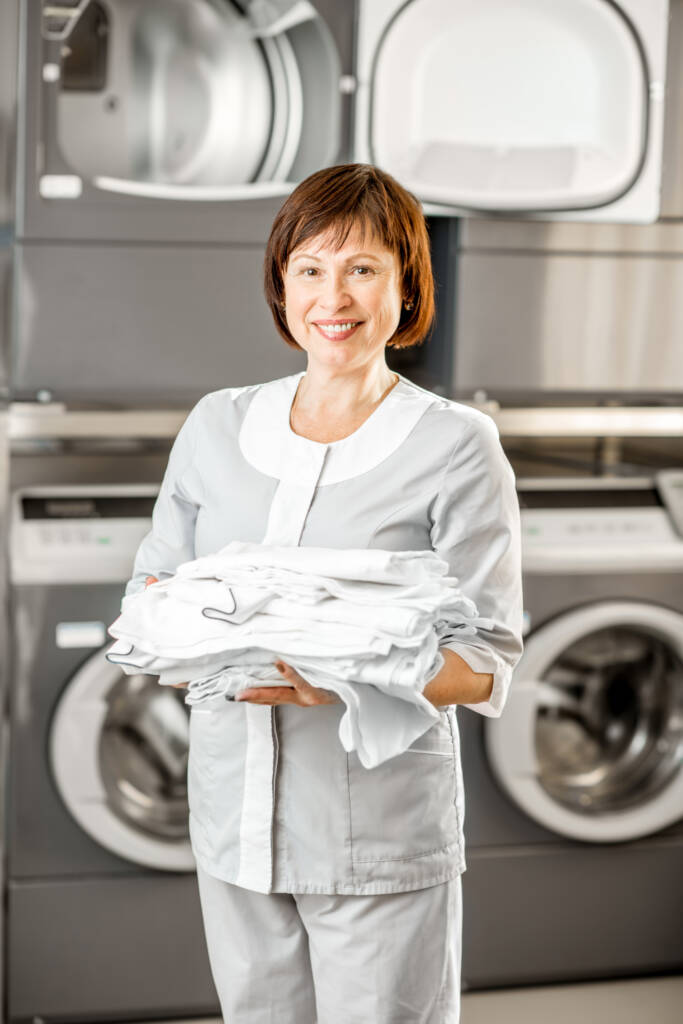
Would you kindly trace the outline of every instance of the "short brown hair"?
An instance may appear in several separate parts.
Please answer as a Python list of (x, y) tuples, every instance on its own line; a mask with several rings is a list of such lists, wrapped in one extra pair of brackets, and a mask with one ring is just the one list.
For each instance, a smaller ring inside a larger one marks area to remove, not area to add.
[(352, 228), (358, 226), (363, 234), (370, 233), (399, 258), (404, 301), (413, 304), (411, 309), (403, 308), (397, 331), (387, 343), (387, 347), (404, 348), (422, 343), (428, 335), (434, 319), (434, 289), (428, 232), (419, 201), (390, 175), (369, 164), (345, 164), (322, 169), (302, 181), (285, 201), (275, 219), (267, 245), (264, 266), (265, 293), (278, 331), (291, 347), (301, 348), (289, 331), (283, 309), (284, 291), (284, 273), (291, 254), (304, 240), (326, 234), (338, 248), (342, 247)]

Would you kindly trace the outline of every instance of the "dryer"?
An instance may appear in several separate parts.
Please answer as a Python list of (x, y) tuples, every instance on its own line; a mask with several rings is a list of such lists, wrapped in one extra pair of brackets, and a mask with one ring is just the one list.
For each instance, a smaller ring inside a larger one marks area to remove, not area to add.
[(294, 184), (318, 168), (348, 156), (349, 102), (343, 78), (352, 71), (353, 5), (325, 0), (77, 0), (57, 5), (44, 1), (21, 0), (19, 74), (22, 104), (18, 150), (21, 190), (17, 212), (17, 235), (27, 239), (256, 243), (266, 241), (275, 209)]
[(20, 7), (16, 230), (11, 386), (14, 399), (34, 399), (37, 392), (70, 402), (111, 403), (120, 406), (189, 406), (219, 381), (234, 387), (296, 372), (303, 366), (303, 355), (277, 340), (262, 291), (262, 253), (276, 211), (294, 183), (324, 165), (348, 159), (354, 6), (329, 0), (81, 0), (56, 5), (42, 0), (9, 0)]
[(150, 526), (157, 487), (143, 483), (22, 486), (12, 494), (10, 553), (13, 658), (8, 700), (8, 804), (6, 820), (6, 992), (8, 1021), (137, 1019), (218, 1014), (218, 1002), (210, 973), (189, 836), (186, 782), (188, 717), (181, 690), (161, 689), (152, 677), (120, 675), (105, 659), (106, 627), (116, 616), (137, 545)]
[(472, 988), (678, 972), (683, 961), (683, 510), (683, 471), (667, 470), (653, 477), (518, 479), (523, 535), (523, 582), (527, 631), (524, 653), (516, 668), (508, 702), (501, 719), (485, 719), (465, 710), (459, 711), (466, 798), (467, 871), (464, 876), (465, 907), (463, 979)]

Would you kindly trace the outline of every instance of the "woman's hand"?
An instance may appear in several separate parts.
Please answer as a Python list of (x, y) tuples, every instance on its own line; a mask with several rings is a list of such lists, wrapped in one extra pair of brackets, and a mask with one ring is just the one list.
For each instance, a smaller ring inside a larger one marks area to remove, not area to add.
[(290, 666), (281, 661), (276, 661), (275, 666), (289, 685), (280, 687), (276, 686), (261, 687), (257, 688), (253, 687), (242, 691), (235, 697), (235, 701), (244, 701), (264, 705), (294, 704), (303, 707), (326, 704), (340, 703), (340, 699), (336, 694), (328, 690), (311, 685), (297, 672)]
[[(145, 588), (153, 584), (158, 582), (158, 578), (151, 575), (145, 578)], [(176, 684), (169, 684), (176, 688), (184, 688), (188, 686), (188, 682), (184, 682)]]

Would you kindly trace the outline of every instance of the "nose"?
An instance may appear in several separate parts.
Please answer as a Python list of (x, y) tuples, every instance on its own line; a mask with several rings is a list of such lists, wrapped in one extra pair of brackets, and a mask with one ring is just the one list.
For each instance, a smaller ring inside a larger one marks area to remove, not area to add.
[(352, 300), (347, 285), (346, 277), (343, 270), (328, 272), (322, 286), (319, 298), (319, 303), (326, 311), (331, 312), (342, 309), (348, 306)]

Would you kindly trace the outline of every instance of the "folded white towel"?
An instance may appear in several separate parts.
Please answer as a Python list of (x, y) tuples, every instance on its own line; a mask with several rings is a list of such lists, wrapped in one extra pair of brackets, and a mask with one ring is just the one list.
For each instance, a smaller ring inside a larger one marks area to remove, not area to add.
[(190, 706), (223, 696), (230, 700), (244, 688), (284, 684), (272, 662), (282, 657), (310, 684), (334, 691), (347, 706), (338, 730), (345, 750), (356, 750), (362, 763), (370, 768), (406, 749), (438, 719), (438, 712), (421, 692), (443, 665), (438, 638), (475, 633), (470, 620), (478, 614), (475, 605), (459, 591), (456, 579), (447, 575), (447, 565), (432, 552), (360, 551), (232, 543), (216, 554), (180, 565), (176, 575), (124, 599), (121, 614), (109, 631), (116, 640), (106, 656), (126, 671), (156, 674), (163, 685), (190, 680), (185, 700)]

